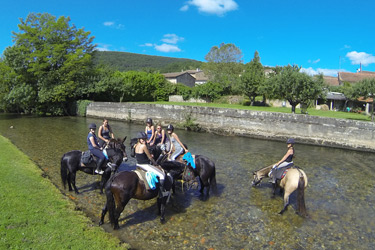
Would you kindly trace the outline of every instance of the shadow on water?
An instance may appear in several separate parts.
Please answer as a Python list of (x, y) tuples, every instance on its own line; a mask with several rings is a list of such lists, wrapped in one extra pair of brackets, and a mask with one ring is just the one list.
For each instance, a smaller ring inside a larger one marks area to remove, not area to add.
[[(374, 170), (375, 154), (371, 153), (296, 144), (296, 154), (295, 163), (305, 171), (309, 179), (309, 184), (305, 191), (306, 206), (309, 217), (305, 219), (295, 214), (295, 197), (291, 199), (292, 205), (283, 216), (277, 215), (283, 205), (283, 197), (277, 194), (275, 199), (271, 199), (272, 189), (266, 178), (260, 187), (254, 188), (251, 185), (253, 171), (277, 162), (285, 153), (286, 147), (285, 143), (259, 139), (198, 133), (176, 130), (181, 140), (188, 145), (190, 152), (207, 156), (215, 162), (218, 196), (211, 195), (207, 201), (202, 201), (198, 190), (182, 190), (180, 185), (176, 185), (177, 191), (166, 208), (166, 224), (160, 224), (157, 214), (156, 199), (148, 201), (130, 200), (121, 217), (120, 231), (113, 231), (107, 217), (103, 228), (132, 245), (133, 249), (257, 249), (265, 248), (286, 249), (372, 249), (375, 236), (375, 220), (369, 219), (375, 217)], [(101, 124), (101, 119), (73, 117), (55, 117), (49, 118), (0, 115), (0, 133), (9, 139), (43, 169), (49, 179), (75, 202), (78, 208), (82, 210), (97, 224), (106, 197), (100, 194), (97, 188), (98, 178), (81, 172), (77, 172), (77, 181), (81, 194), (77, 195), (64, 189), (61, 183), (60, 168), (60, 159), (63, 154), (72, 150), (86, 150), (87, 125), (91, 123)], [(109, 121), (116, 137), (134, 137), (138, 131), (144, 131), (145, 126), (117, 121)], [(128, 162), (120, 166), (120, 171), (135, 168), (135, 161), (131, 156)], [(128, 155), (130, 155), (129, 146), (126, 144)]]

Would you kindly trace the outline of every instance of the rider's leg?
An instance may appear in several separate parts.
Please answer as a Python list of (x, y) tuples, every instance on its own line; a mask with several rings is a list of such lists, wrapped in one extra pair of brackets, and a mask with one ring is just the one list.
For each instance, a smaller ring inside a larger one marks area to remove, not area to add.
[(177, 160), (176, 159), (179, 155), (183, 153), (183, 148), (180, 148), (176, 150), (175, 151), (172, 155), (171, 157), (171, 161)]
[(103, 174), (104, 172), (105, 171), (101, 170), (103, 166), (104, 165), (106, 160), (104, 155), (98, 148), (94, 148), (91, 152), (92, 153), (97, 157), (98, 157), (98, 159), (96, 163), (96, 168), (95, 173), (99, 174)]

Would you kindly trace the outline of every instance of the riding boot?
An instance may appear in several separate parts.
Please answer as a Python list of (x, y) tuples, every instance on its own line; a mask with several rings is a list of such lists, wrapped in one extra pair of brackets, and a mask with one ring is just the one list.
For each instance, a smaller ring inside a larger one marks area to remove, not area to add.
[(96, 167), (95, 173), (96, 173), (100, 175), (101, 175), (105, 172), (102, 170), (101, 169), (101, 168), (105, 160), (106, 159), (98, 159), (98, 161), (96, 163), (97, 166)]

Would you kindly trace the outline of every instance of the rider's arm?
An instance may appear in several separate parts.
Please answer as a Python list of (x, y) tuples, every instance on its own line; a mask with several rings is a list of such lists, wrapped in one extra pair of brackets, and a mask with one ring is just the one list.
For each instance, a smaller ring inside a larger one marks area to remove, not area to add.
[(156, 166), (157, 164), (155, 160), (153, 158), (148, 150), (146, 145), (142, 145), (142, 147), (143, 151), (144, 151), (149, 159), (152, 163), (152, 164)]
[(178, 134), (174, 134), (174, 136), (177, 141), (185, 151), (185, 152), (189, 152), (188, 151), (183, 144), (179, 139), (177, 135)]
[(111, 135), (112, 140), (113, 139), (115, 139), (114, 134), (111, 127), (110, 126), (109, 124), (108, 126), (109, 131)]
[(277, 166), (286, 160), (290, 154), (291, 155), (293, 153), (293, 149), (290, 148), (284, 156), (280, 161), (276, 163)]
[(99, 127), (98, 134), (99, 139), (100, 139), (104, 141), (105, 141), (107, 140), (103, 137), (102, 136), (103, 125)]
[(163, 129), (161, 130), (162, 136), (161, 143), (164, 144), (165, 142), (165, 131)]
[(97, 145), (97, 144), (94, 139), (94, 136), (91, 136), (90, 139), (90, 141), (93, 147), (98, 148), (99, 148)]
[(151, 126), (151, 130), (152, 132), (151, 136), (149, 140), (147, 140), (147, 143), (151, 143), (149, 142), (153, 141), (155, 133), (154, 128), (154, 126)]

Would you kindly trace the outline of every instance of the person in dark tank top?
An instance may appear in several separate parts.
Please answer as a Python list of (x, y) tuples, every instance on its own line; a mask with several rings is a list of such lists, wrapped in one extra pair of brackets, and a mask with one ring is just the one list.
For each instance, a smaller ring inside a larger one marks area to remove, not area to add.
[(271, 181), (272, 183), (276, 183), (276, 176), (275, 172), (279, 169), (286, 167), (292, 164), (293, 164), (293, 159), (295, 151), (294, 150), (294, 146), (295, 142), (293, 138), (289, 138), (287, 141), (287, 151), (286, 153), (281, 160), (274, 164), (269, 174), (269, 177), (271, 177)]
[(110, 126), (107, 119), (104, 119), (103, 121), (103, 125), (100, 126), (98, 131), (99, 143), (100, 147), (103, 147), (104, 144), (108, 143), (110, 139), (114, 139), (114, 135)]

